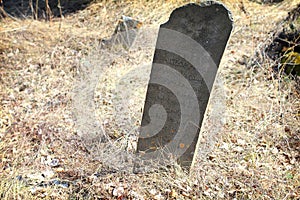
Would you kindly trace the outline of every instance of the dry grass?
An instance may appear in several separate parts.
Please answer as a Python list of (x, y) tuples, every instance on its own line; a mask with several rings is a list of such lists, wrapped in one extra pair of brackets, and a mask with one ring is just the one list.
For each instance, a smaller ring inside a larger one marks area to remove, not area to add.
[[(220, 75), (223, 79), (227, 96), (226, 103), (226, 123), (222, 131), (210, 142), (211, 138), (204, 135), (204, 142), (215, 145), (205, 154), (200, 152), (197, 164), (190, 176), (176, 167), (165, 170), (161, 172), (135, 175), (125, 170), (117, 170), (125, 161), (113, 151), (104, 153), (101, 149), (96, 160), (86, 148), (83, 141), (79, 138), (75, 125), (72, 101), (73, 90), (82, 74), (81, 67), (88, 60), (93, 68), (98, 66), (98, 62), (109, 65), (100, 69), (101, 73), (95, 96), (98, 120), (103, 123), (104, 129), (116, 146), (129, 151), (133, 150), (125, 140), (130, 136), (136, 134), (140, 118), (149, 67), (153, 53), (153, 39), (159, 24), (165, 22), (173, 9), (186, 3), (183, 1), (126, 1), (122, 2), (96, 1), (84, 10), (65, 17), (63, 21), (54, 18), (51, 23), (31, 20), (14, 20), (7, 18), (1, 20), (0, 25), (0, 94), (0, 199), (123, 199), (162, 199), (296, 199), (300, 198), (299, 149), (300, 144), (299, 95), (295, 91), (294, 82), (284, 76), (278, 78), (271, 69), (271, 63), (267, 60), (261, 65), (248, 68), (238, 63), (245, 57), (252, 57), (271, 37), (270, 32), (278, 27), (278, 23), (287, 16), (287, 12), (296, 6), (297, 0), (287, 0), (280, 4), (268, 5), (257, 4), (246, 0), (223, 0), (234, 15), (235, 26), (220, 68)], [(122, 14), (135, 17), (145, 23), (140, 35), (146, 37), (127, 53), (116, 50), (104, 55), (111, 56), (112, 62), (103, 61), (101, 51), (96, 47), (101, 38), (109, 37), (113, 31), (117, 20)], [(128, 95), (122, 93), (122, 77), (129, 79), (136, 78), (125, 75), (130, 71), (136, 69), (140, 79), (136, 80), (131, 88), (136, 88), (128, 97), (129, 101), (124, 104), (118, 95)], [(212, 125), (206, 123), (206, 131)]]

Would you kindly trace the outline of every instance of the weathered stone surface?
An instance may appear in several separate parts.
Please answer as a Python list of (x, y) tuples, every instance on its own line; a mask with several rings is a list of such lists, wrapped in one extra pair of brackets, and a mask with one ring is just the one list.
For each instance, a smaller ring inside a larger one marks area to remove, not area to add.
[(160, 26), (146, 98), (138, 143), (137, 152), (141, 161), (137, 164), (136, 171), (143, 167), (143, 163), (149, 166), (150, 163), (167, 163), (172, 158), (177, 159), (182, 166), (189, 167), (192, 162), (204, 114), (220, 61), (232, 29), (232, 22), (229, 11), (222, 5), (213, 2), (209, 2), (205, 4), (189, 4), (173, 11), (168, 22)]
[(107, 40), (102, 40), (102, 43), (106, 49), (107, 48), (115, 47), (119, 45), (120, 45), (126, 49), (130, 48), (132, 46), (135, 39), (138, 31), (142, 25), (142, 22), (141, 22), (130, 17), (125, 16), (123, 15), (119, 21), (111, 38)]

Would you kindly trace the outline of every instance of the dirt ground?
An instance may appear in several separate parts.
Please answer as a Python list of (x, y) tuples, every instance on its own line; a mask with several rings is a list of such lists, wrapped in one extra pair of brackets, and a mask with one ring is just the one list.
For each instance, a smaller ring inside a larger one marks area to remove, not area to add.
[[(300, 2), (296, 0), (287, 0), (277, 3), (267, 3), (244, 0), (227, 0), (221, 1), (231, 10), (234, 20), (234, 28), (219, 69), (218, 77), (223, 83), (222, 88), (226, 95), (224, 102), (226, 109), (221, 129), (214, 129), (214, 101), (209, 106), (208, 116), (201, 134), (201, 143), (196, 163), (190, 175), (176, 166), (158, 172), (134, 174), (130, 171), (132, 165), (128, 163), (128, 155), (135, 151), (136, 139), (138, 132), (158, 27), (162, 23), (166, 22), (172, 10), (187, 3), (186, 1), (106, 1), (95, 0), (70, 11), (63, 12), (63, 18), (53, 14), (52, 18), (35, 20), (30, 12), (21, 17), (8, 9), (6, 15), (0, 22), (0, 184), (0, 199), (200, 199), (300, 199), (300, 129), (300, 103), (295, 81), (285, 74), (281, 74), (273, 70), (275, 61), (267, 58), (263, 53), (266, 46), (272, 41), (274, 33), (282, 29), (282, 22)], [(126, 50), (117, 46), (110, 49), (103, 49), (100, 44), (102, 40), (111, 36), (119, 19), (123, 15), (130, 16), (144, 23), (132, 48)], [(100, 129), (107, 137), (109, 146), (87, 146), (86, 137), (96, 133)], [(82, 99), (86, 105), (95, 104), (90, 107), (76, 107), (76, 97), (82, 93)], [(90, 108), (95, 108), (96, 115), (91, 115)], [(217, 89), (211, 96), (218, 96)], [(50, 5), (51, 11), (57, 9)], [(66, 6), (69, 1), (62, 1)], [(3, 0), (4, 8), (7, 1)]]

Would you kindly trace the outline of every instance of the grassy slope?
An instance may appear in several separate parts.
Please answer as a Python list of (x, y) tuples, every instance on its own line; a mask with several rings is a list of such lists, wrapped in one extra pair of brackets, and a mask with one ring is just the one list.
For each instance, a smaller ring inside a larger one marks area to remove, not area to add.
[[(133, 16), (144, 22), (145, 27), (156, 27), (167, 20), (171, 10), (185, 3), (172, 1), (108, 3), (95, 2), (86, 9), (70, 16), (66, 16), (62, 22), (55, 19), (51, 23), (28, 20), (20, 21), (5, 19), (0, 22), (1, 73), (0, 78), (1, 105), (0, 116), (0, 191), (1, 199), (33, 199), (43, 197), (58, 199), (75, 198), (118, 198), (111, 193), (124, 190), (124, 196), (139, 199), (165, 199), (234, 198), (268, 199), (299, 198), (300, 193), (299, 154), (299, 117), (297, 113), (299, 98), (293, 89), (293, 82), (283, 78), (278, 80), (270, 69), (271, 63), (266, 62), (261, 66), (247, 69), (238, 62), (245, 56), (252, 56), (265, 41), (268, 35), (295, 5), (297, 1), (287, 0), (281, 4), (270, 6), (243, 1), (247, 14), (241, 11), (242, 4), (237, 0), (223, 0), (232, 12), (235, 20), (235, 27), (221, 66), (221, 75), (224, 79), (227, 98), (226, 123), (223, 132), (218, 135), (213, 150), (206, 156), (199, 158), (191, 179), (179, 170), (171, 170), (167, 173), (135, 175), (118, 172), (113, 173), (106, 165), (88, 155), (80, 140), (76, 137), (72, 112), (71, 93), (74, 82), (80, 73), (79, 66), (83, 59), (95, 49), (94, 41), (112, 34), (117, 19), (123, 14)], [(132, 52), (133, 56), (128, 55), (116, 61), (115, 66), (111, 66), (108, 74), (122, 73), (128, 71), (127, 62), (138, 54), (145, 55), (145, 59), (151, 60), (151, 49), (141, 52)], [(59, 186), (37, 187), (35, 182), (47, 181), (53, 179), (65, 180), (73, 183), (69, 188), (63, 188)], [(110, 134), (121, 131), (123, 127), (113, 123), (105, 129)], [(59, 159), (61, 167), (51, 168), (48, 164), (54, 159)], [(105, 88), (114, 83), (113, 79), (97, 87)], [(23, 176), (23, 181), (17, 181), (15, 176)], [(99, 177), (91, 176), (96, 172), (102, 172)]]

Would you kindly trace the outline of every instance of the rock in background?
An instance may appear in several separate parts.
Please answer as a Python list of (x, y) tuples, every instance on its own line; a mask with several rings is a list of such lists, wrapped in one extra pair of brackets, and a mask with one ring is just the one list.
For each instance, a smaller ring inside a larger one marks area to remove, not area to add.
[(267, 56), (276, 62), (275, 70), (280, 72), (284, 72), (288, 75), (299, 76), (300, 74), (300, 4), (298, 7), (289, 13), (289, 15), (283, 22), (279, 31), (275, 33), (274, 39), (270, 45), (266, 48), (266, 52)]

